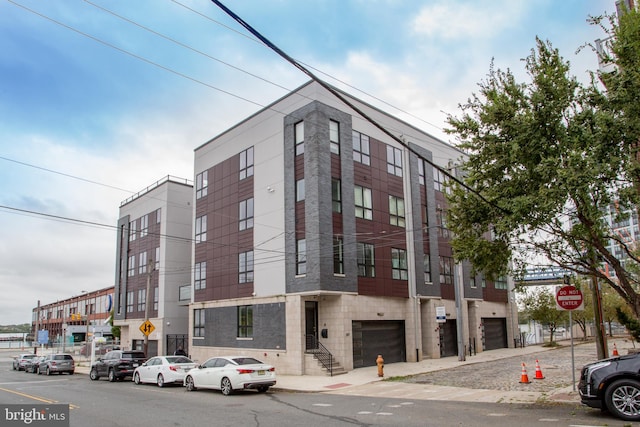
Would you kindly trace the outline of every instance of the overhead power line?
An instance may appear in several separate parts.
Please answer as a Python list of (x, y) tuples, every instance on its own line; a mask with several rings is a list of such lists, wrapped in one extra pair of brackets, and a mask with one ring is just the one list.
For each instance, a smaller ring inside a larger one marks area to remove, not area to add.
[(210, 0), (216, 5), (257, 38), (268, 47), (312, 79), (350, 108), (389, 137), (430, 165), (438, 170), (490, 206), (503, 212), (507, 212), (505, 209), (490, 201), (477, 191), (452, 174), (446, 169), (436, 164), (429, 159), (425, 158), (408, 144), (400, 138), (393, 134), (346, 98), (341, 92), (318, 77), (306, 67), (294, 59), (278, 47), (227, 7), (221, 2), (217, 0)]

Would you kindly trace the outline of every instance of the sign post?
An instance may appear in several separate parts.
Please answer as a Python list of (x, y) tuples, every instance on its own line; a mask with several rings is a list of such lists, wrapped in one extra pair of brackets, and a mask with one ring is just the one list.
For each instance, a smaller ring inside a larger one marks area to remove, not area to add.
[(569, 312), (570, 338), (571, 342), (572, 366), (572, 379), (573, 391), (576, 391), (575, 380), (575, 368), (574, 351), (573, 334), (572, 311), (577, 309), (582, 311), (584, 308), (584, 301), (582, 292), (573, 286), (567, 285), (558, 289), (556, 295), (556, 302), (558, 309), (570, 311)]

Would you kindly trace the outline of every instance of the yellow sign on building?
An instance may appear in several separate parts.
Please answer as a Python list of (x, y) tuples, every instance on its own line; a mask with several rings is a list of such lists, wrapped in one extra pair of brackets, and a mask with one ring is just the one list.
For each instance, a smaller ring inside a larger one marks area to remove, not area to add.
[(146, 336), (150, 335), (155, 329), (155, 326), (148, 320), (146, 320), (139, 328), (142, 333)]

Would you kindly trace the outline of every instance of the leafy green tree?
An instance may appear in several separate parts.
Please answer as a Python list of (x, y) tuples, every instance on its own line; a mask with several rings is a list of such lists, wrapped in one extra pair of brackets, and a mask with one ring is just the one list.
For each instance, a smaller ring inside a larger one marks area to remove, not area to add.
[(581, 290), (583, 295), (583, 310), (573, 310), (571, 317), (574, 323), (578, 325), (582, 333), (582, 339), (587, 340), (587, 325), (594, 322), (593, 299), (592, 294), (590, 290), (587, 281), (583, 279), (578, 279), (574, 286)]
[(559, 326), (566, 323), (568, 319), (568, 315), (567, 311), (557, 309), (554, 295), (549, 289), (541, 287), (524, 291), (524, 295), (520, 298), (520, 303), (523, 307), (523, 311), (528, 318), (541, 324), (550, 332), (550, 342), (554, 343), (554, 336), (556, 331)]
[[(619, 66), (616, 76), (601, 76), (608, 89), (603, 88), (594, 72), (590, 84), (584, 85), (571, 75), (569, 65), (549, 43), (536, 38), (536, 47), (524, 61), (530, 82), (518, 83), (511, 71), (490, 70), (486, 80), (479, 83), (479, 91), (461, 106), (461, 117), (448, 116), (449, 132), (455, 135), (468, 155), (458, 174), (465, 185), (452, 181), (449, 195), (448, 226), (455, 233), (452, 242), (457, 260), (469, 259), (475, 268), (491, 278), (509, 273), (520, 277), (534, 255), (576, 273), (596, 278), (616, 291), (637, 318), (640, 314), (640, 280), (628, 268), (628, 264), (638, 264), (640, 260), (626, 242), (609, 227), (603, 217), (604, 210), (616, 205), (621, 213), (639, 203), (640, 173), (638, 149), (640, 138), (640, 76), (640, 15), (631, 12), (611, 30), (614, 37), (611, 60)], [(630, 258), (624, 264), (610, 248), (611, 240), (619, 242)], [(605, 261), (615, 272), (615, 280), (603, 273), (601, 267)]]

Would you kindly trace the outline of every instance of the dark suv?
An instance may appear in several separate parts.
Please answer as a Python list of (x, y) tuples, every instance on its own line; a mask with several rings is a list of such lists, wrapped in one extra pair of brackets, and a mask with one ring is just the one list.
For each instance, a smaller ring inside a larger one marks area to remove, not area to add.
[(582, 403), (590, 407), (607, 410), (613, 415), (623, 420), (634, 421), (640, 420), (640, 353), (605, 359), (585, 365), (582, 369), (579, 384), (579, 391)]
[(97, 380), (104, 375), (112, 382), (117, 380), (121, 380), (127, 377), (132, 377), (135, 368), (139, 366), (146, 361), (145, 352), (132, 350), (131, 351), (119, 350), (114, 350), (109, 352), (102, 357), (90, 368), (90, 380)]

